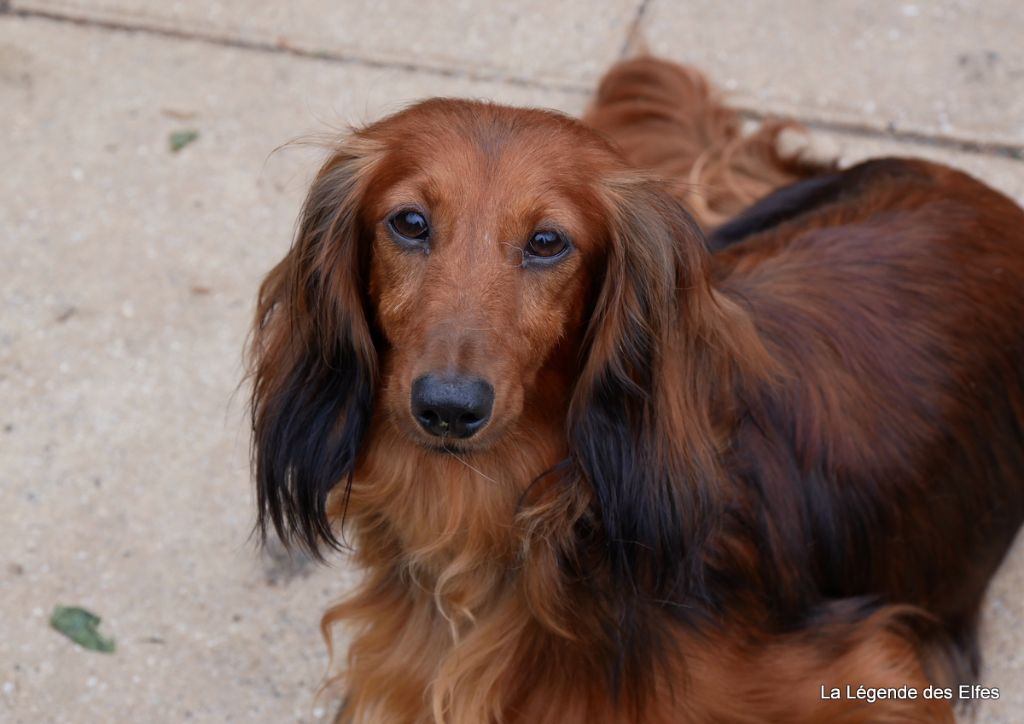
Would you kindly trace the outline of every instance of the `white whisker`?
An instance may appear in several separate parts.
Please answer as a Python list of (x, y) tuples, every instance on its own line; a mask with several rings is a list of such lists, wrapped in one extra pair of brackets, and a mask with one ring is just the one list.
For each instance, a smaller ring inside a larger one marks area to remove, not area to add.
[(458, 455), (455, 450), (447, 446), (444, 438), (442, 438), (442, 446), (446, 452), (469, 469), (485, 479), (497, 484), (499, 481), (489, 476)]

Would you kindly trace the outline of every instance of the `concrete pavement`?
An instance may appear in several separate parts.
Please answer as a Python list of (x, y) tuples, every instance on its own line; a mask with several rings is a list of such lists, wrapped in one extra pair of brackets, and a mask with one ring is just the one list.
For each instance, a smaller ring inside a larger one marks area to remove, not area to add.
[[(257, 283), (289, 245), (294, 218), (319, 154), (311, 147), (275, 148), (298, 136), (371, 120), (422, 96), (459, 95), (580, 112), (600, 72), (640, 38), (654, 51), (708, 69), (752, 118), (781, 111), (811, 123), (817, 142), (849, 161), (880, 154), (924, 155), (964, 168), (1024, 202), (1024, 7), (1016, 2), (836, 3), (823, 15), (818, 3), (614, 1), (603, 4), (518, 2), (487, 9), (459, 0), (340, 3), (312, 0), (293, 3), (15, 0), (0, 8), (0, 473), (0, 722), (316, 721), (331, 705), (313, 698), (327, 659), (318, 631), (319, 614), (352, 580), (342, 557), (325, 569), (257, 553), (247, 539), (252, 522), (240, 356)], [(993, 586), (985, 617), (986, 684), (1002, 689), (1001, 700), (978, 705), (978, 722), (1017, 722), (1024, 716), (1024, 545), (1018, 545)], [(101, 630), (118, 640), (112, 656), (84, 651), (49, 629), (47, 619), (54, 605), (83, 605), (104, 617)], [(169, 134), (197, 130), (198, 139), (172, 154)]]

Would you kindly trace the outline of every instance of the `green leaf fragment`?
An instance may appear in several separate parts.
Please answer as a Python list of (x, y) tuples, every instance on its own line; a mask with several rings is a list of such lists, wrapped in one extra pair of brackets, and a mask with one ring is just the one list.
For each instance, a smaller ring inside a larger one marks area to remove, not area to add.
[(56, 606), (50, 618), (51, 627), (76, 643), (89, 650), (107, 653), (112, 653), (115, 649), (114, 640), (103, 636), (96, 629), (102, 619), (84, 608)]
[(194, 141), (198, 139), (199, 135), (198, 131), (191, 129), (172, 131), (169, 136), (169, 145), (171, 152), (176, 153)]

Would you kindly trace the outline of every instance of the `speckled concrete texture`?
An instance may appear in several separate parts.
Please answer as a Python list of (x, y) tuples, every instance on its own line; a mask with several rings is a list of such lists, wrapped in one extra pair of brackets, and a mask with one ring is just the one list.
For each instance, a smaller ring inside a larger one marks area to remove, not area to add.
[(860, 124), (991, 143), (1022, 144), (1024, 136), (1024, 5), (1013, 0), (982, 2), (963, 0), (864, 2), (860, 0), (754, 0), (723, 3), (715, 0), (653, 1), (644, 16), (641, 28), (652, 52), (676, 59), (700, 59), (701, 65), (734, 94), (738, 103), (762, 111)]
[[(567, 107), (579, 102), (556, 93), (480, 84), (432, 75), (346, 66), (136, 34), (10, 17), (0, 19), (0, 128), (4, 129), (0, 183), (0, 516), (0, 722), (279, 722), (311, 719), (318, 710), (312, 699), (327, 662), (317, 623), (328, 602), (343, 593), (348, 579), (342, 562), (320, 570), (259, 558), (248, 540), (254, 511), (248, 478), (241, 352), (259, 279), (287, 249), (298, 206), (319, 155), (311, 148), (274, 149), (298, 135), (371, 118), (417, 97), (441, 94), (495, 97), (522, 104)], [(53, 605), (80, 604), (104, 617), (101, 629), (117, 639), (117, 653), (103, 656), (75, 647), (46, 626)], [(174, 155), (167, 136), (178, 129), (196, 129), (199, 139)]]
[[(849, 161), (885, 154), (928, 156), (963, 168), (1024, 203), (1019, 48), (1005, 39), (1024, 35), (1024, 20), (1016, 2), (942, 6), (961, 10), (908, 46), (914, 82), (885, 54), (854, 53), (855, 39), (928, 14), (932, 5), (919, 3), (917, 14), (888, 4), (836, 5), (855, 20), (801, 44), (799, 35), (777, 43), (761, 2), (722, 4), (717, 15), (701, 2), (615, 2), (596, 15), (586, 3), (512, 3), (488, 16), (459, 1), (376, 3), (357, 13), (355, 3), (221, 3), (57, 2), (18, 0), (0, 17), (0, 722), (304, 722), (325, 719), (333, 702), (314, 697), (328, 662), (317, 624), (324, 608), (345, 591), (355, 575), (341, 555), (320, 568), (276, 551), (260, 555), (249, 539), (254, 513), (248, 473), (241, 354), (258, 281), (289, 245), (295, 214), (321, 152), (309, 145), (281, 146), (305, 134), (331, 134), (430, 95), (467, 96), (581, 112), (590, 82), (633, 38), (635, 17), (652, 48), (716, 72), (755, 115), (783, 109), (815, 123), (813, 146)], [(1019, 543), (992, 586), (984, 623), (987, 684), (1000, 687), (1002, 699), (977, 706), (974, 721), (1008, 723), (1024, 720), (1024, 545)], [(104, 617), (100, 629), (118, 641), (114, 655), (87, 652), (50, 630), (46, 620), (55, 604), (84, 606)], [(946, 66), (932, 61), (992, 47), (998, 56), (989, 89), (979, 95), (951, 80)], [(825, 40), (852, 48), (841, 68), (830, 75), (812, 49)], [(176, 153), (169, 149), (170, 133), (197, 130), (198, 139)], [(813, 9), (793, 3), (793, 24), (813, 30)], [(816, 95), (845, 105), (840, 123), (819, 108)], [(931, 124), (938, 101), (947, 105), (952, 132)], [(912, 138), (881, 133), (889, 121), (916, 131)], [(960, 135), (985, 148), (962, 151)]]
[(526, 0), (482, 4), (468, 0), (429, 2), (422, 0), (376, 0), (372, 2), (334, 2), (330, 0), (302, 0), (282, 3), (227, 0), (212, 3), (200, 0), (154, 3), (147, 0), (15, 0), (13, 8), (214, 37), (374, 63), (398, 64), (483, 77), (496, 76), (511, 80), (554, 83), (596, 78), (618, 55), (626, 36), (624, 32), (637, 12), (636, 0), (602, 0), (599, 7), (587, 2), (557, 2)]

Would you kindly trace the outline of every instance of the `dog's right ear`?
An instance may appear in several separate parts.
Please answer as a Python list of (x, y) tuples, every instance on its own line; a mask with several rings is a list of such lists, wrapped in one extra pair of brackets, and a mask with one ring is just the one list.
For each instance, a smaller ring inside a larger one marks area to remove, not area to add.
[(340, 546), (328, 516), (328, 496), (338, 483), (344, 481), (346, 501), (360, 444), (370, 420), (377, 376), (377, 355), (367, 314), (365, 294), (369, 249), (368, 231), (362, 228), (360, 209), (379, 150), (357, 135), (338, 148), (320, 170), (306, 198), (293, 245), (283, 260), (268, 274), (261, 287), (249, 355), (251, 375), (252, 459), (257, 489), (258, 529), (262, 538), (272, 526), (286, 545), (297, 542), (318, 557), (320, 545)]

